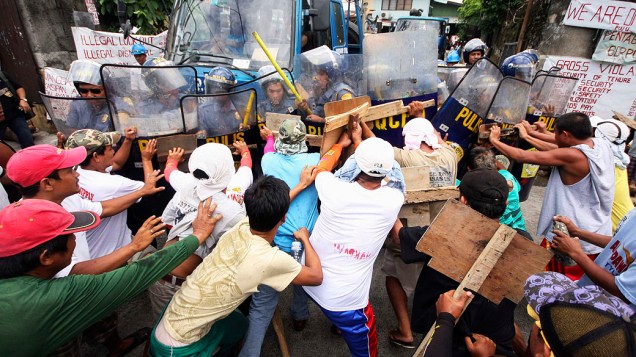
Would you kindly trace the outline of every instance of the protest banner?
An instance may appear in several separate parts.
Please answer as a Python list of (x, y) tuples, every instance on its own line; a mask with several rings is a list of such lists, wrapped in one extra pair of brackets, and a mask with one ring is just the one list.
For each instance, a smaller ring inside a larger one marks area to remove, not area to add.
[(45, 67), (44, 72), (45, 76), (44, 80), (45, 84), (45, 94), (52, 96), (61, 97), (75, 97), (79, 96), (77, 91), (72, 82), (67, 81), (68, 71), (63, 70), (49, 67)]
[(95, 25), (99, 25), (100, 23), (99, 21), (97, 7), (96, 8), (95, 0), (85, 0), (85, 2), (88, 12), (92, 15), (93, 19), (93, 24)]
[(625, 114), (632, 119), (636, 115), (636, 65), (628, 64), (624, 65), (593, 61), (589, 59), (572, 57), (547, 56), (543, 67), (544, 71), (556, 66), (560, 68), (559, 75), (568, 76), (579, 78), (578, 85), (572, 93), (568, 102), (566, 112), (576, 111), (583, 112), (591, 116), (595, 115), (605, 118), (611, 118), (614, 110)]
[(609, 62), (619, 64), (630, 63), (636, 61), (636, 34), (626, 32), (610, 31), (604, 30), (601, 38), (598, 43), (595, 51), (592, 56), (592, 60), (597, 61)]
[[(130, 52), (133, 45), (140, 42), (131, 37), (124, 39), (123, 34), (107, 32), (97, 31), (81, 27), (72, 27), (73, 37), (77, 53), (78, 59), (82, 59), (94, 61), (100, 63), (125, 64), (138, 65)], [(137, 35), (134, 37), (163, 49), (166, 42), (167, 30), (155, 36)], [(144, 44), (148, 52), (148, 57), (157, 57), (162, 55), (161, 50), (155, 47)]]
[(636, 32), (636, 4), (624, 1), (594, 0), (571, 0), (563, 21), (563, 24), (571, 26), (602, 29), (614, 31), (627, 32)]

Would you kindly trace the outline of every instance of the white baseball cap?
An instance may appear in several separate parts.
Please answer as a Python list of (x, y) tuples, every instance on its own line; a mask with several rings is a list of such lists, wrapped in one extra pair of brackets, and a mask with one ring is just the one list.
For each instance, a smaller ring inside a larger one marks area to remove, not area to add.
[(394, 159), (393, 147), (386, 141), (376, 137), (372, 137), (361, 142), (355, 152), (355, 159), (358, 166), (362, 171), (370, 176), (377, 177), (384, 177), (392, 170)]

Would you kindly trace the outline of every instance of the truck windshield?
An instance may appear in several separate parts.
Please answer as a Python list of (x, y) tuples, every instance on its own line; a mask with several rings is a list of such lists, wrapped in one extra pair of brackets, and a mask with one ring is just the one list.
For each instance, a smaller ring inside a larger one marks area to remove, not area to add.
[(166, 58), (178, 63), (200, 64), (211, 63), (227, 63), (242, 69), (257, 71), (261, 66), (269, 64), (269, 61), (251, 33), (256, 31), (264, 41), (270, 52), (276, 59), (281, 67), (291, 68), (293, 52), (294, 1), (224, 0), (176, 0), (168, 35)]
[(442, 23), (438, 21), (431, 20), (417, 19), (398, 19), (396, 23), (395, 30), (396, 32), (401, 31), (416, 31), (422, 29), (426, 29), (431, 27), (439, 31), (440, 34), (443, 33)]

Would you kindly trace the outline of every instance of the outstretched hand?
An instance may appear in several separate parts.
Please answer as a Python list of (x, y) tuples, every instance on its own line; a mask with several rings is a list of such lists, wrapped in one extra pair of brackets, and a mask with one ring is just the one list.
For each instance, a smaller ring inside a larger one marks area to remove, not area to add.
[(164, 233), (165, 224), (161, 222), (161, 217), (157, 217), (153, 215), (147, 219), (141, 226), (137, 232), (133, 237), (131, 243), (135, 251), (139, 252), (143, 250), (150, 245), (152, 241)]
[(199, 240), (199, 244), (202, 244), (212, 233), (217, 222), (222, 218), (222, 214), (213, 214), (217, 206), (210, 197), (204, 201), (200, 202), (198, 208), (196, 217), (192, 223), (193, 232), (192, 234)]

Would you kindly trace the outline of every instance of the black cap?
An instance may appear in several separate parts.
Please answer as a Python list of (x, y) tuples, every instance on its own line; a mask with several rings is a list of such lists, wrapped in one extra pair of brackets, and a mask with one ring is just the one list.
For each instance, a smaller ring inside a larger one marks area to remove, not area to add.
[(459, 189), (462, 196), (466, 197), (469, 203), (473, 201), (478, 201), (491, 204), (500, 204), (506, 202), (508, 195), (508, 185), (505, 179), (498, 171), (491, 169), (482, 169), (471, 170), (463, 176)]

